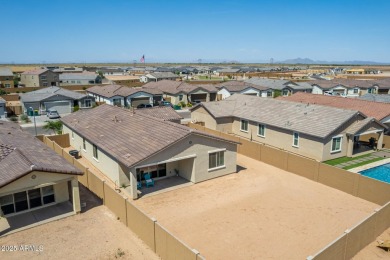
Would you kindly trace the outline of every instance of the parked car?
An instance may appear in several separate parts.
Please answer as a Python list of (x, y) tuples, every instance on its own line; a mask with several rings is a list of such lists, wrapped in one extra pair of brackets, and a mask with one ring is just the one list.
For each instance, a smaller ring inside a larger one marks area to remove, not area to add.
[(51, 110), (47, 111), (47, 117), (50, 119), (60, 118), (60, 117), (59, 113), (55, 110)]
[(173, 107), (172, 103), (167, 101), (160, 101), (159, 104), (159, 106), (168, 106)]
[(150, 104), (141, 104), (137, 106), (138, 110), (140, 108), (149, 108), (153, 106)]

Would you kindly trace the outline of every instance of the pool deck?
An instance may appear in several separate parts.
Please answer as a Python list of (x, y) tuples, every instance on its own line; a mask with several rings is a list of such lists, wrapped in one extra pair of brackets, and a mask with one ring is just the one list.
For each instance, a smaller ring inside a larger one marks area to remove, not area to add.
[(390, 158), (389, 158), (387, 159), (386, 159), (371, 163), (365, 165), (350, 169), (348, 171), (356, 173), (362, 172), (361, 171), (376, 167), (382, 165), (389, 163), (390, 163)]

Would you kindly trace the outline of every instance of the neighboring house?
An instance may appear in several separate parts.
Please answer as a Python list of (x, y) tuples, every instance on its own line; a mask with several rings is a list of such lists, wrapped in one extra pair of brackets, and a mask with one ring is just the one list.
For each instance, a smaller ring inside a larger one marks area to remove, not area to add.
[(163, 80), (170, 80), (175, 81), (181, 77), (171, 72), (154, 72), (141, 76), (140, 78), (140, 82), (145, 82), (143, 83), (152, 82), (157, 82)]
[(202, 103), (191, 109), (191, 120), (196, 123), (202, 123), (208, 128), (233, 134), (253, 141), (262, 143), (317, 160), (322, 161), (355, 154), (361, 152), (355, 144), (359, 135), (378, 133), (378, 147), (382, 147), (385, 126), (374, 118), (365, 115), (358, 111), (308, 104), (303, 104), (275, 99), (265, 99), (246, 95), (236, 94), (222, 101)]
[(98, 69), (97, 73), (98, 72), (99, 72), (103, 74), (104, 76), (113, 75), (118, 75), (116, 76), (123, 75), (128, 75), (128, 74), (125, 70), (118, 68), (103, 68), (105, 69), (101, 68), (103, 69)]
[(138, 198), (137, 187), (137, 182), (143, 182), (145, 173), (149, 173), (154, 180), (177, 175), (189, 181), (195, 183), (236, 172), (236, 155), (237, 143), (174, 123), (162, 120), (155, 117), (137, 114), (131, 110), (103, 104), (91, 110), (78, 111), (61, 119), (64, 125), (63, 132), (71, 136), (71, 146), (81, 151), (81, 155), (119, 186), (130, 185), (131, 194), (134, 199)]
[(118, 85), (105, 85), (103, 86), (96, 86), (86, 89), (87, 95), (94, 97), (97, 102), (104, 102), (110, 105), (118, 106), (123, 107), (136, 107), (141, 104), (158, 105), (159, 101), (162, 101), (163, 97), (163, 93), (157, 89), (152, 89), (134, 88)]
[(109, 84), (119, 84), (117, 85), (133, 83), (138, 82), (139, 84), (139, 77), (137, 76), (126, 75), (122, 75), (116, 76), (109, 75), (105, 76), (105, 79), (108, 80)]
[(303, 103), (306, 104), (314, 104), (344, 109), (358, 110), (359, 111), (367, 116), (372, 117), (384, 124), (390, 127), (390, 104), (369, 101), (352, 98), (346, 98), (335, 96), (317, 95), (305, 93), (297, 93), (291, 96), (282, 98), (284, 100)]
[(97, 74), (92, 72), (83, 72), (81, 73), (63, 73), (59, 75), (60, 82), (60, 86), (81, 85), (85, 85), (98, 84), (102, 83), (100, 75)]
[(47, 69), (38, 69), (34, 70), (26, 71), (22, 73), (21, 72), (21, 76), (20, 85), (24, 87), (39, 87), (58, 86), (59, 84), (59, 74)]
[(5, 117), (6, 107), (6, 101), (2, 98), (0, 96), (0, 118)]
[(11, 69), (6, 67), (0, 67), (0, 88), (14, 88), (14, 77), (13, 73)]
[[(42, 142), (33, 136), (21, 130), (17, 124), (10, 122), (0, 122), (0, 218), (5, 217), (10, 224), (17, 220), (12, 218), (18, 214), (18, 223), (26, 221), (25, 223), (32, 224), (42, 220), (30, 214), (33, 211), (45, 208), (46, 212), (37, 213), (37, 216), (44, 217), (47, 222), (47, 216), (58, 217), (56, 214), (62, 214), (63, 218), (71, 213), (76, 213), (80, 212), (80, 206), (79, 189), (77, 176), (82, 175), (83, 172), (76, 168)], [(4, 234), (11, 230), (1, 224), (0, 229), (0, 234)]]
[(313, 88), (309, 82), (295, 82), (289, 81), (283, 84), (284, 86), (281, 90), (281, 96), (289, 96), (296, 93), (300, 92), (311, 93)]
[(142, 86), (143, 89), (156, 89), (162, 91), (164, 94), (164, 99), (170, 101), (173, 105), (177, 105), (181, 102), (188, 103), (192, 103), (212, 101), (217, 101), (217, 91), (216, 85), (210, 84), (191, 84), (184, 82), (165, 80), (156, 82), (150, 82)]
[(233, 75), (240, 72), (240, 69), (234, 68), (221, 68), (223, 69), (218, 69), (214, 74), (218, 76)]
[(60, 114), (67, 114), (73, 112), (74, 106), (79, 106), (80, 109), (89, 108), (93, 107), (95, 102), (94, 98), (77, 92), (68, 90), (58, 87), (49, 87), (22, 94), (20, 94), (20, 99), (23, 111), (26, 113), (32, 108), (39, 111), (40, 113), (44, 113), (48, 110), (56, 110)]
[[(390, 94), (390, 78), (385, 78), (383, 79), (375, 80), (374, 87), (378, 88), (377, 89), (377, 93), (376, 91), (375, 94)], [(370, 92), (373, 93), (375, 92)], [(369, 91), (368, 93), (370, 93)]]
[[(305, 82), (295, 82), (287, 80), (263, 78), (253, 77), (253, 78), (246, 80), (245, 81), (245, 82), (253, 84), (255, 86), (264, 88), (268, 89), (268, 92), (267, 97), (271, 97), (269, 93), (272, 92), (272, 97), (275, 97), (277, 93), (275, 92), (279, 92), (279, 94), (277, 95), (287, 96), (297, 92), (310, 92), (310, 94), (312, 90), (312, 86), (309, 83)], [(264, 92), (262, 96), (263, 97), (265, 97)]]
[(375, 85), (375, 81), (369, 80), (363, 80), (341, 79), (334, 79), (332, 80), (318, 80), (311, 82), (312, 88), (313, 86), (312, 93), (315, 94), (344, 96), (347, 97), (357, 97), (364, 94), (369, 93), (378, 93), (378, 86)]
[(157, 106), (155, 107), (138, 109), (134, 110), (134, 113), (137, 114), (142, 115), (155, 117), (162, 120), (167, 121), (168, 121), (180, 124), (183, 117), (178, 114), (172, 107), (168, 106)]
[(79, 67), (62, 67), (50, 69), (52, 68), (48, 67), (47, 68), (52, 70), (52, 71), (60, 74), (63, 73), (68, 73), (66, 74), (73, 73), (81, 73), (83, 72), (83, 68)]
[(369, 101), (385, 103), (390, 103), (390, 94), (366, 94), (357, 98), (359, 99)]
[(262, 97), (272, 97), (273, 95), (272, 89), (268, 88), (269, 87), (264, 87), (243, 81), (226, 81), (228, 82), (224, 82), (217, 85), (218, 91), (218, 96), (219, 94), (221, 100), (223, 100), (229, 97), (234, 94), (241, 94), (257, 96)]

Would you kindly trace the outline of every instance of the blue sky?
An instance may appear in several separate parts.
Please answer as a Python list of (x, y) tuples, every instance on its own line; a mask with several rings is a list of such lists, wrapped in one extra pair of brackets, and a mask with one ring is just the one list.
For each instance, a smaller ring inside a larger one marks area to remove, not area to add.
[(79, 0), (0, 0), (2, 35), (12, 36), (0, 39), (0, 63), (101, 62), (131, 62), (139, 59), (145, 53), (146, 62), (193, 62), (199, 59), (205, 61), (214, 61), (267, 62), (272, 58), (276, 61), (301, 57), (315, 60), (342, 61), (361, 60), (383, 62), (390, 62), (390, 1), (386, 0), (305, 0), (251, 1), (247, 0), (227, 1), (191, 1), (161, 0), (139, 1), (125, 0), (95, 1)]

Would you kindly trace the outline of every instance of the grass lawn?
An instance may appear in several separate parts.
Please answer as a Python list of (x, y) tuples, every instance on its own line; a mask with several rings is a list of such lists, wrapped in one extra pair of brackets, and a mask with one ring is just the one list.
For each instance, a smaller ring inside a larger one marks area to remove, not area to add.
[[(361, 156), (358, 156), (353, 158), (347, 157), (343, 157), (326, 161), (323, 163), (330, 165), (335, 166), (335, 165), (347, 162), (356, 160), (362, 158), (368, 157), (371, 156), (371, 152), (370, 154), (366, 154)], [(378, 157), (367, 161), (361, 162), (360, 162), (341, 168), (346, 170), (350, 169), (364, 165), (374, 162), (379, 161), (386, 158)]]

